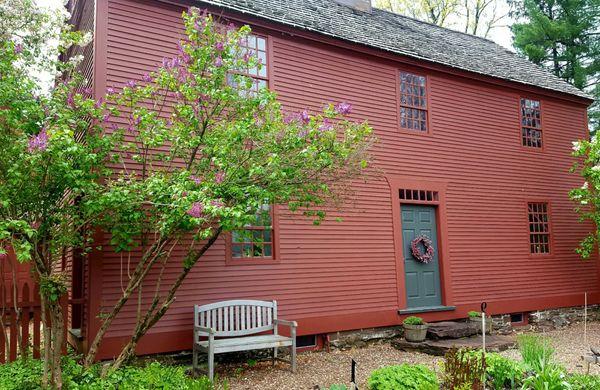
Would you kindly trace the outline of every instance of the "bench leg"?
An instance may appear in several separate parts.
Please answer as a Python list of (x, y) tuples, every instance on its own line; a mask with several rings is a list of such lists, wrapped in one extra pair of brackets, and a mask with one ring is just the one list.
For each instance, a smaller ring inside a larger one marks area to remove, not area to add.
[(193, 369), (192, 373), (194, 377), (196, 377), (198, 368), (198, 352), (197, 347), (195, 342), (194, 341), (193, 348)]
[(296, 341), (295, 336), (293, 339), (290, 353), (291, 357), (291, 369), (294, 374), (296, 371)]
[(210, 344), (209, 345), (208, 358), (208, 362), (209, 380), (212, 382), (214, 378), (214, 346)]
[(272, 357), (272, 366), (274, 366), (276, 361), (278, 357), (278, 349), (276, 346), (274, 349), (273, 347)]

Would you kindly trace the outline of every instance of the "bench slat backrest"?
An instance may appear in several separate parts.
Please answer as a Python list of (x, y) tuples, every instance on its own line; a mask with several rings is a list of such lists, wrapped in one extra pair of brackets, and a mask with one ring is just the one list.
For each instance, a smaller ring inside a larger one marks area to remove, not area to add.
[[(277, 301), (241, 300), (230, 300), (199, 306), (199, 305), (194, 306), (195, 326), (205, 327), (215, 329), (215, 337), (232, 337), (253, 334), (263, 332), (274, 329), (274, 320), (277, 319)], [(198, 332), (198, 336), (206, 336), (207, 332)]]

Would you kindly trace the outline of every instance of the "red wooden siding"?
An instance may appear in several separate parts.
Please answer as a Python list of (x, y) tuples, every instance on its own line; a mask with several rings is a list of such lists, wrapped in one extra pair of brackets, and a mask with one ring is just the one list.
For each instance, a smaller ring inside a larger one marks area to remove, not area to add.
[[(461, 317), (485, 299), (493, 313), (524, 311), (583, 302), (583, 292), (590, 292), (594, 301), (598, 298), (598, 267), (596, 261), (582, 262), (572, 250), (590, 227), (579, 224), (567, 195), (568, 189), (582, 184), (576, 175), (569, 174), (571, 140), (585, 136), (585, 107), (539, 93), (525, 95), (542, 101), (544, 141), (543, 151), (522, 148), (519, 118), (519, 90), (406, 64), (400, 57), (396, 61), (265, 30), (271, 42), (270, 83), (288, 110), (318, 110), (327, 102), (349, 101), (354, 105), (353, 119), (368, 119), (380, 141), (372, 150), (380, 175), (371, 175), (366, 183), (357, 183), (355, 197), (342, 214), (343, 223), (331, 220), (317, 227), (280, 207), (278, 211), (279, 254), (275, 265), (238, 265), (225, 262), (224, 240), (220, 240), (184, 283), (172, 308), (140, 345), (138, 352), (145, 353), (190, 348), (193, 305), (234, 298), (278, 299), (282, 317), (300, 321), (300, 335), (401, 323), (396, 311), (403, 303), (403, 273), (397, 278), (398, 242), (394, 229), (399, 200), (397, 192), (391, 195), (389, 182), (433, 183), (446, 191), (440, 192), (444, 213), (439, 234), (443, 243), (444, 303), (458, 306), (456, 311), (424, 315), (431, 320)], [(108, 12), (98, 24), (105, 46), (106, 64), (99, 60), (95, 67), (106, 79), (99, 82), (97, 92), (148, 72), (166, 56), (173, 56), (181, 33), (180, 8), (166, 3), (130, 0), (100, 0), (97, 7)], [(427, 76), (429, 129), (426, 135), (399, 129), (397, 78), (400, 69)], [(121, 258), (107, 247), (95, 260), (90, 289), (101, 294), (91, 307), (91, 318), (101, 306), (112, 304), (121, 294)], [(550, 256), (530, 256), (527, 211), (527, 201), (550, 203), (553, 247)], [(131, 303), (114, 322), (100, 356), (111, 357), (122, 338), (131, 332), (136, 306)], [(172, 280), (178, 274), (178, 261), (173, 261), (166, 274)]]

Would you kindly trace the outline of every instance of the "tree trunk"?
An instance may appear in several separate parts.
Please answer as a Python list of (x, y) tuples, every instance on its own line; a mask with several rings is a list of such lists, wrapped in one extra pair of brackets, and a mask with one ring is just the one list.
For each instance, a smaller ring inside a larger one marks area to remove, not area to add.
[(220, 226), (199, 250), (190, 252), (183, 261), (184, 267), (176, 280), (170, 288), (159, 309), (155, 311), (152, 309), (148, 311), (142, 320), (137, 322), (134, 333), (127, 344), (124, 346), (116, 360), (111, 365), (110, 370), (114, 371), (118, 369), (135, 354), (135, 349), (139, 341), (147, 332), (154, 325), (162, 318), (175, 299), (175, 294), (193, 267), (207, 250), (212, 246), (222, 232), (222, 228)]
[(122, 296), (113, 307), (110, 313), (104, 317), (102, 324), (95, 336), (84, 359), (84, 366), (89, 367), (93, 364), (101, 342), (106, 332), (114, 319), (129, 299), (132, 294), (135, 290), (142, 282), (155, 261), (159, 258), (163, 248), (171, 240), (160, 240), (149, 249), (149, 253), (144, 257), (136, 267)]

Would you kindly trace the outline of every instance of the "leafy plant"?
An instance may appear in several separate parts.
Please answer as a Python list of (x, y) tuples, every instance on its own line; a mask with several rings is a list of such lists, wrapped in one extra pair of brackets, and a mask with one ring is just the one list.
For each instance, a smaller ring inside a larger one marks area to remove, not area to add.
[[(153, 362), (143, 367), (125, 367), (110, 373), (105, 379), (100, 377), (100, 367), (96, 365), (87, 370), (72, 357), (64, 357), (62, 361), (63, 377), (63, 388), (69, 390), (73, 389), (90, 390), (143, 389), (172, 389), (195, 390), (205, 390), (228, 389), (227, 382), (220, 385), (214, 385), (205, 377), (194, 379), (186, 375), (184, 366), (166, 366), (157, 362)], [(0, 365), (0, 388), (4, 390), (26, 390), (41, 389), (42, 365), (41, 360), (27, 359), (22, 359), (11, 363)]]
[[(521, 385), (522, 379), (525, 374), (525, 369), (522, 363), (505, 357), (497, 353), (485, 353), (485, 369), (487, 377), (488, 386), (495, 389), (502, 390), (507, 388), (514, 389)], [(482, 354), (481, 350), (469, 350), (464, 352), (464, 356), (467, 356), (481, 360)]]
[(532, 371), (539, 372), (544, 368), (547, 368), (552, 361), (554, 349), (549, 338), (533, 334), (522, 334), (517, 337), (518, 346), (524, 362), (528, 369)]
[(446, 353), (443, 365), (442, 387), (445, 389), (479, 389), (483, 388), (483, 384), (485, 369), (485, 362), (481, 354), (477, 354), (470, 350), (452, 348)]
[(388, 366), (378, 369), (372, 372), (368, 380), (368, 387), (372, 390), (394, 390), (398, 389), (413, 390), (435, 390), (439, 389), (438, 381), (435, 373), (424, 365), (414, 365), (403, 364), (399, 365)]
[(342, 384), (334, 384), (327, 388), (321, 389), (324, 390), (348, 390), (348, 388), (346, 385)]
[(567, 377), (567, 381), (571, 386), (572, 390), (583, 390), (596, 389), (600, 389), (600, 376), (594, 375), (573, 374)]
[(533, 375), (524, 379), (522, 388), (530, 390), (571, 390), (572, 386), (568, 381), (566, 373), (564, 368), (545, 359), (545, 356), (539, 355), (539, 361), (536, 366), (537, 368)]
[(422, 318), (414, 316), (409, 316), (403, 320), (403, 324), (408, 325), (424, 325), (425, 323), (425, 322)]
[(499, 390), (508, 388), (511, 389), (515, 389), (520, 384), (525, 373), (525, 369), (521, 363), (510, 359), (496, 353), (486, 353), (486, 371), (490, 385), (495, 389)]
[(468, 314), (469, 318), (474, 318), (481, 317), (481, 313), (476, 311), (469, 311)]

